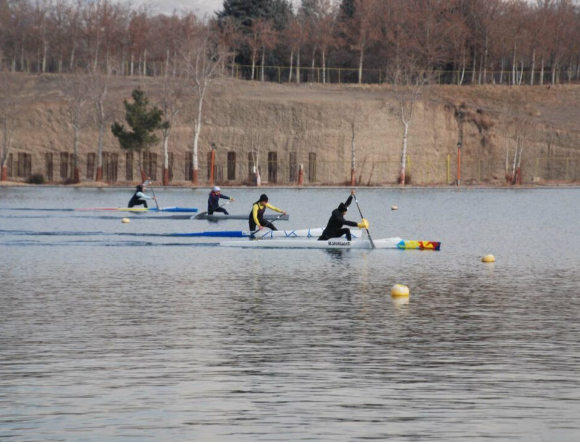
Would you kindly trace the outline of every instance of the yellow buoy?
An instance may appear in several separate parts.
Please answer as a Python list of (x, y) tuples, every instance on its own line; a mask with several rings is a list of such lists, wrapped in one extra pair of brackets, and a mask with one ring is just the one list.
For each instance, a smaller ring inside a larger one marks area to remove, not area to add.
[(130, 221), (130, 219), (128, 218), (123, 218), (122, 221), (122, 223), (129, 223)]
[(395, 211), (398, 210), (398, 206), (393, 206), (392, 205), (391, 210)]
[(495, 257), (491, 254), (490, 254), (483, 256), (482, 261), (482, 262), (487, 263), (491, 263), (495, 262)]
[(394, 298), (408, 298), (410, 293), (409, 289), (407, 286), (399, 284), (395, 284), (391, 289), (391, 296)]

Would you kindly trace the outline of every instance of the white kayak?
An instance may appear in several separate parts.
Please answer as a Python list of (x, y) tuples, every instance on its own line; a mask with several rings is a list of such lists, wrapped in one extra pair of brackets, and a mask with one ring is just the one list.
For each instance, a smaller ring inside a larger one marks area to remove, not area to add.
[[(265, 239), (241, 241), (230, 241), (220, 242), (220, 246), (229, 247), (256, 248), (291, 248), (314, 249), (372, 249), (369, 239), (353, 239), (351, 242), (343, 238), (335, 238), (326, 241), (295, 239)], [(373, 240), (376, 249), (399, 249), (440, 250), (440, 242), (403, 240), (402, 238), (396, 237), (394, 238), (389, 238)]]
[[(310, 229), (293, 230), (285, 231), (279, 230), (275, 231), (267, 230), (262, 230), (257, 232), (243, 232), (248, 234), (248, 237), (252, 233), (255, 238), (260, 239), (283, 238), (317, 238), (321, 236), (325, 228), (312, 228)], [(362, 238), (362, 230), (351, 230), (351, 234), (353, 238)], [(346, 239), (344, 236), (342, 238)]]
[[(281, 238), (294, 238), (298, 237), (305, 238), (317, 238), (321, 236), (324, 228), (313, 228), (309, 229), (289, 230), (283, 230), (272, 231), (268, 229), (257, 231), (208, 231), (200, 232), (178, 233), (169, 233), (165, 236), (186, 237), (226, 237), (233, 238), (252, 237), (260, 239)], [(353, 238), (362, 238), (362, 230), (351, 230), (351, 234)]]

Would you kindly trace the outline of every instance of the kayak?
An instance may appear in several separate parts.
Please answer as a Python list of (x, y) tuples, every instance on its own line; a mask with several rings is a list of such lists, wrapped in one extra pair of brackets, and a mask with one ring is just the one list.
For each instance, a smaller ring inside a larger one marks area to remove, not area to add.
[(197, 208), (177, 207), (162, 207), (160, 208), (86, 208), (74, 209), (74, 211), (114, 211), (137, 212), (162, 212), (185, 213), (190, 213), (199, 211)]
[[(249, 237), (253, 234), (255, 238), (261, 239), (280, 238), (294, 238), (298, 237), (303, 238), (317, 238), (321, 236), (324, 228), (313, 228), (308, 229), (285, 231), (278, 230), (280, 231), (263, 230), (255, 232), (249, 231), (210, 231), (186, 233), (173, 233), (167, 234), (167, 236), (186, 237), (221, 237), (236, 238)], [(351, 230), (351, 234), (353, 238), (362, 238), (362, 230)]]
[[(231, 241), (220, 242), (220, 246), (229, 247), (258, 248), (293, 248), (316, 249), (372, 249), (369, 239), (357, 239), (350, 241), (338, 238), (325, 241), (312, 240), (266, 239), (261, 240)], [(389, 238), (373, 240), (376, 249), (396, 249), (405, 250), (409, 249), (428, 250), (440, 250), (441, 242), (405, 240), (401, 238), (396, 237), (394, 238)]]
[[(249, 215), (231, 214), (227, 215), (223, 214), (216, 214), (210, 215), (206, 213), (202, 213), (195, 216), (195, 219), (206, 220), (249, 220)], [(289, 220), (289, 214), (280, 216), (272, 215), (264, 215), (264, 219), (268, 221), (273, 221), (274, 219), (281, 220)]]

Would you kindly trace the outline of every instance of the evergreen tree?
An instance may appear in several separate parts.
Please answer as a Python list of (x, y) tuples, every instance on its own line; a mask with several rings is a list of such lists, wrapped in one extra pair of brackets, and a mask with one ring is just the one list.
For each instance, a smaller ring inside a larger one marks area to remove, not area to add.
[[(151, 109), (149, 105), (149, 100), (141, 89), (138, 88), (132, 91), (133, 104), (124, 99), (124, 106), (126, 111), (125, 118), (130, 129), (125, 129), (124, 125), (116, 122), (111, 127), (113, 135), (119, 140), (121, 148), (125, 150), (138, 152), (141, 166), (141, 155), (142, 151), (148, 149), (159, 142), (159, 138), (154, 131), (168, 128), (169, 122), (163, 122), (163, 112), (154, 105)], [(143, 168), (140, 173), (144, 176)]]
[(216, 13), (218, 21), (230, 17), (234, 18), (244, 32), (247, 32), (255, 19), (262, 18), (268, 19), (273, 21), (275, 30), (280, 30), (284, 29), (288, 21), (288, 17), (292, 14), (292, 5), (289, 0), (224, 0), (223, 5), (223, 10)]

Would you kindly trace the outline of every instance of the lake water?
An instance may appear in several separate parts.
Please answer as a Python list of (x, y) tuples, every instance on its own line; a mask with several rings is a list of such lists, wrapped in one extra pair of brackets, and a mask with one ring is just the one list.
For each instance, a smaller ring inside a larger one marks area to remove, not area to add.
[[(126, 206), (132, 189), (0, 188), (0, 440), (139, 441), (362, 440), (518, 440), (580, 441), (580, 189), (492, 190), (360, 189), (358, 198), (374, 239), (389, 237), (443, 242), (441, 251), (398, 251), (250, 250), (218, 247), (216, 239), (162, 237), (160, 233), (246, 229), (247, 221), (219, 222), (155, 219), (130, 214), (131, 224), (121, 224), (121, 214), (10, 210), (6, 208), (65, 208)], [(276, 221), (280, 230), (324, 226), (333, 208), (348, 197), (348, 189), (226, 189), (237, 201), (227, 207), (230, 213), (247, 213), (262, 191), (270, 195), (270, 203), (291, 213), (290, 222)], [(206, 206), (208, 190), (154, 189), (161, 206)], [(391, 299), (390, 288), (400, 282), (412, 291), (408, 305), (399, 305)], [(496, 264), (482, 264), (481, 256), (494, 253)], [(346, 218), (361, 219), (353, 202)]]

